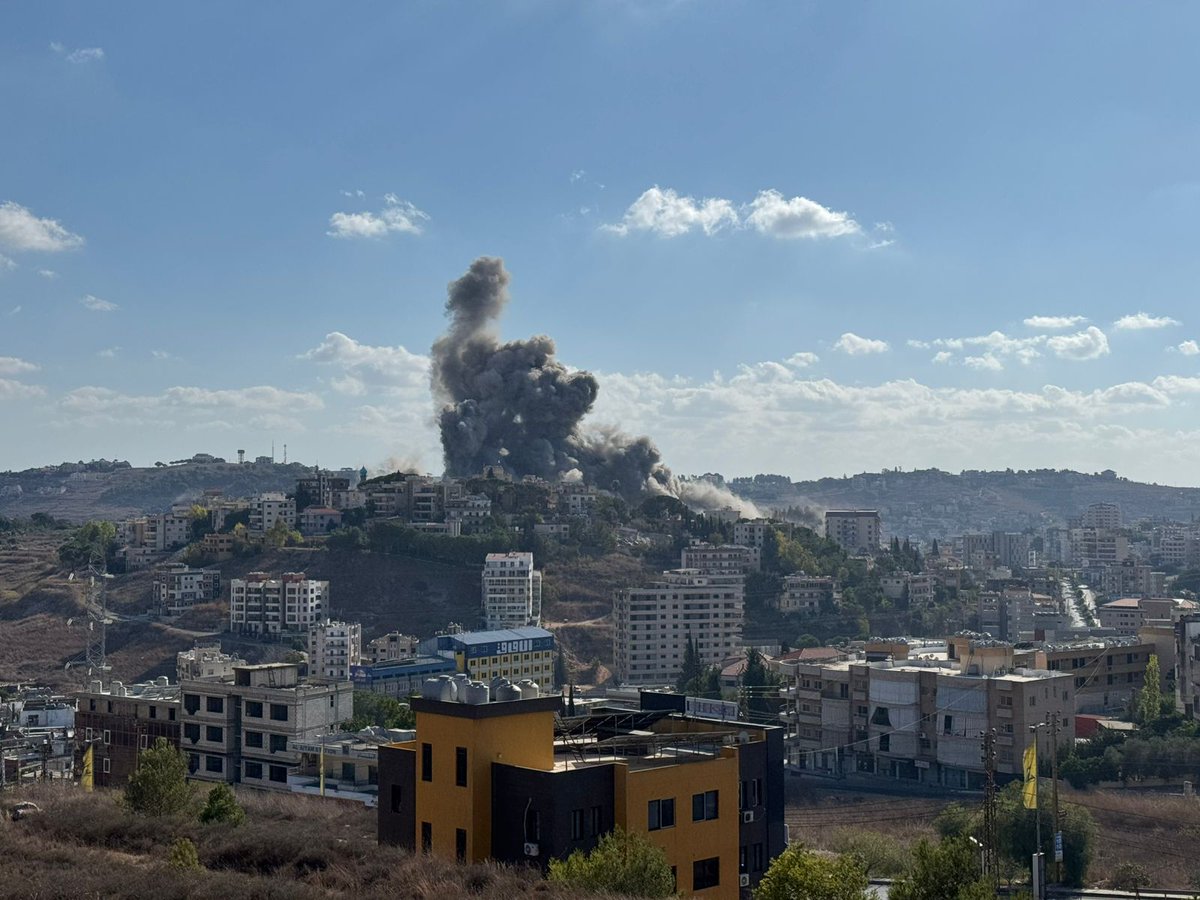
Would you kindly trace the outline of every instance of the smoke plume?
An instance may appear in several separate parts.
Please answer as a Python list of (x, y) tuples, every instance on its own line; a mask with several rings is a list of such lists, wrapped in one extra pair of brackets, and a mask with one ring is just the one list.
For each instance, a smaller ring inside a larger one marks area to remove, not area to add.
[[(631, 497), (647, 492), (686, 495), (690, 488), (677, 482), (662, 462), (660, 452), (648, 437), (630, 437), (610, 428), (582, 430), (583, 419), (592, 408), (600, 389), (596, 378), (587, 371), (571, 371), (556, 359), (553, 339), (544, 335), (501, 343), (495, 325), (508, 303), (509, 275), (500, 258), (480, 257), (472, 263), (467, 273), (449, 285), (446, 305), (449, 327), (432, 347), (432, 377), (435, 396), (442, 405), (438, 418), (447, 475), (470, 476), (497, 462), (516, 476), (532, 475), (551, 480), (580, 477), (587, 483)], [(722, 502), (701, 504), (752, 506), (726, 492)]]

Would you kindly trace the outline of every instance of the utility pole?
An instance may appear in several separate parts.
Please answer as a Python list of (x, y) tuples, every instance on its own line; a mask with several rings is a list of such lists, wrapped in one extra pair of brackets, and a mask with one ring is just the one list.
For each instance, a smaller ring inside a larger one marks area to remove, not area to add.
[(1054, 836), (1055, 883), (1061, 883), (1063, 863), (1062, 857), (1063, 843), (1059, 813), (1058, 782), (1058, 743), (1057, 738), (1059, 723), (1059, 714), (1056, 710), (1051, 716), (1050, 727), (1052, 759), (1052, 801)]
[(997, 802), (995, 776), (996, 756), (996, 731), (994, 728), (981, 733), (982, 741), (981, 746), (985, 771), (985, 787), (983, 827), (983, 860), (984, 876), (996, 891), (999, 881), (999, 868), (997, 862), (997, 835), (996, 808)]

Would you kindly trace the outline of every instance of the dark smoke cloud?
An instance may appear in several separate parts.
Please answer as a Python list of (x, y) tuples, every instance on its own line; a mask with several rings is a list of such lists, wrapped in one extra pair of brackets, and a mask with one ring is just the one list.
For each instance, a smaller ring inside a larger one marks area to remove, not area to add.
[(449, 285), (446, 309), (451, 324), (432, 349), (434, 391), (443, 404), (439, 421), (447, 474), (461, 476), (476, 474), (485, 466), (499, 462), (516, 476), (535, 475), (551, 480), (577, 472), (586, 482), (629, 495), (669, 483), (670, 473), (662, 466), (660, 453), (648, 438), (630, 438), (611, 430), (585, 435), (579, 426), (597, 398), (599, 386), (594, 376), (586, 371), (570, 371), (555, 358), (555, 343), (546, 335), (501, 344), (494, 328), (508, 301), (509, 276), (500, 258), (482, 257), (474, 261), (466, 274)]

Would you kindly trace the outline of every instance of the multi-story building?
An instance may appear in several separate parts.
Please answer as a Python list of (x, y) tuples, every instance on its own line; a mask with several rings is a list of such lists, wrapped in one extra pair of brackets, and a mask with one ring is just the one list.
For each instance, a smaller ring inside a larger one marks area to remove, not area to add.
[(158, 608), (168, 614), (175, 615), (189, 610), (193, 605), (216, 601), (220, 595), (221, 579), (219, 568), (191, 568), (184, 563), (162, 565), (155, 570), (152, 589), (154, 601)]
[(449, 522), (459, 521), (462, 534), (475, 534), (485, 530), (490, 526), (492, 513), (492, 502), (488, 496), (481, 494), (470, 494), (445, 500), (445, 519)]
[(599, 494), (595, 487), (578, 482), (562, 482), (557, 488), (560, 496), (559, 505), (565, 508), (566, 514), (570, 516), (583, 517), (590, 516), (598, 501)]
[(248, 531), (254, 535), (260, 536), (271, 530), (280, 521), (289, 529), (295, 529), (297, 518), (295, 499), (288, 498), (283, 492), (266, 492), (253, 499), (250, 504), (250, 515)]
[(618, 682), (637, 685), (663, 685), (673, 683), (680, 670), (690, 639), (704, 665), (719, 665), (723, 660), (736, 654), (740, 646), (744, 614), (744, 584), (741, 575), (707, 575), (695, 570), (665, 571), (660, 579), (645, 587), (618, 589), (614, 595), (614, 655)]
[(734, 543), (742, 546), (753, 547), (762, 552), (767, 532), (774, 527), (768, 519), (756, 519), (748, 521), (734, 523), (733, 536)]
[(1176, 706), (1187, 718), (1200, 720), (1200, 614), (1188, 614), (1178, 619), (1174, 624), (1176, 645)]
[(1194, 601), (1167, 597), (1130, 597), (1114, 600), (1100, 605), (1097, 610), (1100, 627), (1113, 629), (1119, 634), (1136, 636), (1140, 628), (1149, 625), (1170, 625), (1180, 617), (1196, 611), (1197, 605)]
[(368, 691), (403, 700), (418, 692), (426, 680), (444, 675), (453, 675), (459, 671), (455, 660), (433, 655), (417, 655), (412, 657), (352, 667), (351, 677), (355, 690)]
[(137, 767), (137, 755), (161, 738), (177, 748), (180, 740), (180, 688), (163, 676), (152, 682), (126, 685), (119, 681), (112, 681), (106, 685), (99, 681), (92, 681), (87, 688), (76, 695), (75, 736), (78, 754), (82, 755), (90, 746), (93, 756), (94, 785), (105, 787), (122, 786)]
[(246, 661), (234, 655), (222, 652), (220, 643), (198, 645), (189, 650), (177, 653), (176, 663), (177, 678), (180, 682), (204, 678), (223, 678), (232, 677), (233, 667), (246, 665)]
[(362, 624), (327, 620), (311, 625), (308, 635), (309, 673), (313, 676), (341, 681), (350, 680), (352, 667), (360, 665), (362, 652)]
[(491, 630), (535, 626), (540, 623), (542, 596), (542, 573), (534, 568), (533, 554), (527, 551), (487, 554), (482, 575), (482, 611), (486, 629)]
[(1110, 529), (1090, 527), (1082, 527), (1069, 530), (1071, 562), (1080, 567), (1099, 564), (1114, 565), (1121, 563), (1129, 557), (1129, 543), (1126, 535)]
[(834, 603), (835, 581), (832, 576), (811, 576), (802, 572), (784, 577), (784, 588), (777, 600), (779, 611), (787, 613), (797, 613), (803, 615), (815, 615), (820, 614), (822, 607)]
[(881, 539), (881, 524), (878, 510), (828, 510), (825, 514), (825, 537), (834, 541), (847, 552), (853, 554), (872, 554), (879, 550)]
[(300, 754), (300, 763), (288, 773), (288, 786), (292, 792), (341, 800), (360, 802), (369, 807), (376, 808), (378, 799), (378, 747), (399, 740), (412, 740), (416, 733), (410, 730), (390, 730), (369, 728), (354, 734), (346, 733), (329, 734), (306, 740), (293, 741), (290, 748)]
[(340, 526), (343, 516), (340, 510), (325, 506), (308, 506), (296, 516), (299, 529), (303, 535), (324, 535)]
[(911, 607), (918, 607), (931, 603), (933, 598), (933, 582), (930, 574), (920, 573), (899, 572), (878, 577), (881, 589), (888, 599), (904, 603)]
[(379, 663), (410, 658), (416, 655), (418, 646), (420, 642), (418, 638), (397, 631), (393, 631), (373, 639), (364, 645), (362, 653), (362, 660), (364, 664), (372, 665)]
[(204, 678), (185, 681), (180, 686), (182, 701), (180, 746), (188, 756), (191, 778), (240, 784), (267, 789), (288, 790), (288, 771), (300, 763), (300, 752), (292, 746), (293, 742), (308, 741), (337, 730), (339, 725), (353, 716), (352, 685), (349, 681), (302, 680), (296, 664), (277, 663), (233, 667), (233, 678)]
[(231, 558), (235, 551), (236, 542), (234, 533), (214, 533), (205, 534), (200, 543), (200, 549), (203, 554), (218, 560)]
[(755, 547), (736, 545), (723, 545), (715, 546), (709, 543), (693, 539), (681, 552), (681, 569), (695, 569), (708, 574), (727, 574), (744, 575), (761, 569), (761, 551)]
[(598, 710), (589, 715), (561, 717), (561, 697), (490, 701), (482, 684), (462, 701), (414, 697), (416, 739), (379, 747), (379, 841), (470, 863), (489, 859), (546, 868), (551, 860), (594, 848), (601, 837), (617, 826), (643, 834), (666, 854), (681, 895), (732, 899), (756, 885), (774, 857), (785, 849), (781, 729), (744, 722), (696, 718), (666, 709)]
[(1099, 502), (1089, 505), (1080, 518), (1080, 523), (1083, 528), (1116, 529), (1121, 527), (1122, 518), (1119, 504)]
[(232, 631), (264, 635), (291, 634), (305, 634), (312, 625), (320, 621), (329, 603), (329, 582), (308, 579), (305, 573), (284, 572), (278, 579), (264, 572), (251, 572), (243, 579), (230, 579), (230, 619)]
[(1144, 597), (1161, 595), (1165, 586), (1165, 573), (1152, 571), (1152, 567), (1132, 559), (1127, 559), (1117, 565), (1104, 565), (1084, 570), (1084, 577), (1088, 579), (1088, 583), (1110, 597)]
[(336, 475), (327, 471), (318, 469), (315, 473), (297, 480), (297, 497), (303, 498), (304, 506), (340, 508), (335, 503), (335, 496), (348, 494), (352, 486), (352, 478), (348, 476)]
[(123, 546), (120, 551), (127, 570), (140, 569), (152, 564), (170, 551), (186, 546), (190, 537), (191, 516), (189, 507), (174, 509), (169, 513), (147, 515), (122, 522), (118, 530), (118, 536)]
[(543, 686), (551, 685), (553, 678), (555, 642), (552, 632), (540, 627), (528, 626), (514, 629), (476, 632), (463, 632), (439, 635), (423, 643), (420, 648), (422, 653), (455, 660), (457, 672), (468, 674), (472, 679), (488, 682), (495, 678), (507, 678), (515, 681), (529, 679)]
[[(1015, 651), (1015, 665), (1067, 674), (1073, 678), (1075, 713), (1106, 713), (1124, 710), (1142, 689), (1149, 658), (1156, 653), (1156, 646), (1134, 637), (1088, 638), (1064, 642), (1043, 643), (1030, 649)], [(1160, 664), (1169, 665), (1169, 660), (1163, 660)]]

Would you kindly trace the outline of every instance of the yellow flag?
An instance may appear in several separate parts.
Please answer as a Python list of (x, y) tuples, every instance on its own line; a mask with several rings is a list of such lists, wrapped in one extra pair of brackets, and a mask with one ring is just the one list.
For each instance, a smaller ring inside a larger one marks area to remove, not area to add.
[(93, 746), (89, 744), (82, 758), (82, 770), (80, 784), (83, 790), (92, 792), (94, 784), (94, 763)]
[(1038, 774), (1036, 742), (1032, 742), (1026, 749), (1024, 753), (1024, 782), (1023, 795), (1024, 807), (1030, 809), (1037, 809), (1037, 782)]

